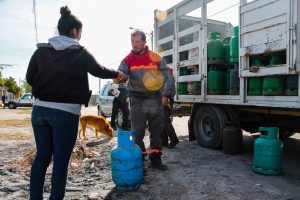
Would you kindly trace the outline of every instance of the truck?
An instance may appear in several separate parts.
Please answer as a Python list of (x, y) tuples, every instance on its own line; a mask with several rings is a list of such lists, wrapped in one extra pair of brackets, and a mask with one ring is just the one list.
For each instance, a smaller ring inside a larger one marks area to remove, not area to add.
[(5, 105), (6, 106), (10, 109), (16, 109), (18, 107), (33, 107), (34, 100), (34, 96), (30, 93), (25, 93), (23, 96), (17, 99), (11, 99), (7, 101), (9, 102), (5, 103)]
[(182, 107), (190, 108), (188, 124), (190, 140), (196, 140), (201, 145), (208, 148), (220, 148), (222, 144), (222, 131), (228, 122), (243, 130), (252, 133), (258, 132), (260, 127), (279, 127), (279, 137), (284, 139), (300, 131), (300, 98), (299, 93), (300, 49), (300, 32), (298, 28), (300, 24), (300, 2), (296, 0), (240, 0), (236, 6), (237, 12), (237, 22), (235, 26), (224, 17), (220, 20), (210, 17), (209, 11), (216, 7), (216, 2), (225, 7), (233, 8), (235, 5), (228, 5), (230, 1), (206, 0), (184, 0), (165, 11), (154, 10), (154, 39), (155, 49), (173, 70), (175, 76), (177, 92), (174, 101)]

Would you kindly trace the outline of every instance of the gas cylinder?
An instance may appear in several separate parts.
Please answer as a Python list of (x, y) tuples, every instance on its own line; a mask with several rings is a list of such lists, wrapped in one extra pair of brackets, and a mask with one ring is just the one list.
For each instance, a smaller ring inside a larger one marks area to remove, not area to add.
[(231, 38), (230, 43), (230, 61), (231, 63), (235, 63), (239, 62), (239, 27), (237, 26), (235, 27), (234, 28), (234, 36)]
[(220, 33), (216, 32), (209, 32), (209, 39), (207, 45), (207, 58), (209, 61), (218, 62), (223, 62), (224, 58), (224, 48), (223, 43), (220, 39)]
[(230, 43), (231, 37), (226, 37), (223, 39), (224, 49), (224, 62), (226, 63), (230, 63)]
[(235, 62), (234, 67), (230, 72), (230, 76), (229, 77), (230, 81), (229, 88), (230, 86), (229, 90), (229, 94), (232, 95), (238, 95), (239, 93), (240, 86), (239, 71), (239, 67), (237, 62), (236, 64)]
[(229, 154), (234, 155), (242, 153), (243, 149), (243, 136), (242, 131), (240, 128), (233, 126), (233, 122), (227, 122), (225, 127), (223, 130), (223, 153), (225, 154)]
[(187, 68), (185, 66), (184, 68), (180, 68), (180, 76), (190, 75), (189, 74), (189, 72)]
[(292, 96), (297, 96), (298, 94), (298, 75), (290, 75), (286, 77), (285, 82), (285, 95)]
[(252, 78), (248, 78), (248, 95), (261, 95), (262, 93), (262, 78), (258, 77), (250, 77)]
[[(247, 87), (248, 95), (260, 95), (262, 94), (262, 90), (263, 80), (261, 77), (250, 77), (252, 78), (248, 78), (248, 83)], [(259, 59), (255, 59), (251, 62), (251, 66), (250, 69), (254, 69), (253, 70), (257, 69), (263, 65)]]
[(268, 76), (263, 78), (263, 95), (277, 95), (275, 96), (283, 95), (284, 91), (284, 79), (282, 77), (276, 76)]
[(283, 61), (281, 57), (277, 55), (272, 55), (269, 61), (269, 66), (277, 65), (282, 64), (283, 64)]
[(229, 95), (230, 87), (230, 73), (232, 69), (230, 68), (226, 70), (225, 73), (225, 94), (228, 95)]
[(278, 135), (279, 129), (276, 127), (261, 127), (259, 128), (260, 134), (259, 138), (256, 139), (254, 143), (254, 159), (253, 163), (252, 168), (253, 171), (260, 174), (273, 175), (279, 175), (281, 171), (282, 153), (283, 145), (282, 141), (278, 139)]
[(215, 66), (212, 66), (208, 73), (207, 80), (207, 86), (208, 94), (212, 95), (223, 94), (224, 94), (225, 90), (225, 73), (221, 71), (217, 70)]
[(117, 146), (114, 147), (111, 152), (111, 164), (112, 178), (118, 189), (126, 191), (130, 191), (139, 189), (142, 181), (143, 175), (143, 166), (142, 153), (141, 148), (135, 144), (133, 133), (134, 135), (134, 131), (124, 131), (118, 128), (118, 141)]
[(187, 94), (187, 82), (179, 82), (179, 92), (178, 90), (179, 95), (183, 95)]
[(196, 81), (194, 82), (195, 84), (195, 93), (196, 95), (200, 95), (201, 93), (201, 81)]
[[(263, 95), (283, 95), (284, 93), (284, 80), (282, 77), (278, 76), (268, 76), (263, 78)], [(277, 65), (278, 64), (282, 64), (282, 60), (279, 56), (275, 55), (271, 56), (271, 57), (269, 61), (269, 66)]]

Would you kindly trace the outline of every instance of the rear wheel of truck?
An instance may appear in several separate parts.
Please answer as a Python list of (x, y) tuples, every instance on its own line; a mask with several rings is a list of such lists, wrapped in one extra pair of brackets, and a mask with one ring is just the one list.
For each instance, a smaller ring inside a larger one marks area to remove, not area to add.
[(193, 128), (195, 136), (199, 144), (202, 146), (213, 149), (220, 148), (222, 143), (222, 133), (223, 129), (225, 126), (226, 115), (225, 111), (221, 108), (216, 106), (208, 105), (204, 105), (206, 106), (200, 106), (197, 110), (194, 117), (193, 122)]

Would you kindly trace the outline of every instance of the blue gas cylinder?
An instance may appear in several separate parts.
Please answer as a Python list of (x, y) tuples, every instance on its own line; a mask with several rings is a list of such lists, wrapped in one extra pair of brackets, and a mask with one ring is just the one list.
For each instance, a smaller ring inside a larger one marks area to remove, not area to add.
[(111, 164), (112, 178), (118, 189), (128, 191), (135, 190), (139, 189), (142, 181), (143, 175), (143, 167), (142, 152), (139, 146), (135, 144), (134, 137), (134, 131), (125, 131), (118, 129), (118, 140), (117, 146), (114, 147), (111, 152)]
[(259, 138), (256, 139), (254, 143), (254, 159), (252, 167), (252, 170), (260, 174), (273, 175), (279, 175), (281, 171), (282, 154), (283, 145), (282, 141), (278, 139), (278, 135), (279, 129), (276, 127), (260, 127), (259, 130), (261, 134), (260, 134)]

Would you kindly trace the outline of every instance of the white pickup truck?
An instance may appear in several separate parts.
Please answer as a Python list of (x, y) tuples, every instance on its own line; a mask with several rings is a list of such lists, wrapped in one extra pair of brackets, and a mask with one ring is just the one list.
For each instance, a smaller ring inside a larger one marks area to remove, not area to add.
[(25, 93), (21, 98), (17, 99), (13, 99), (9, 100), (6, 104), (5, 102), (6, 106), (10, 109), (16, 109), (18, 107), (32, 107), (34, 102), (34, 98), (32, 94), (30, 93)]

